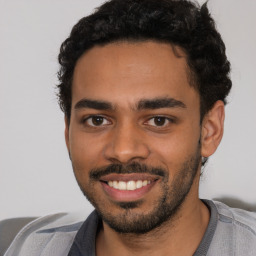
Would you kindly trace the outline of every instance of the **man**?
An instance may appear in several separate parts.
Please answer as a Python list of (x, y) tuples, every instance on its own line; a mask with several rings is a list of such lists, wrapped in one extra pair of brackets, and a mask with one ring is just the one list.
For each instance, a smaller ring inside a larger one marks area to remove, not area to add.
[(65, 138), (76, 179), (83, 193), (96, 209), (84, 222), (74, 222), (71, 216), (59, 214), (39, 219), (26, 226), (17, 236), (5, 255), (98, 255), (256, 255), (256, 235), (255, 214), (230, 208), (221, 203), (198, 199), (198, 191), (201, 167), (216, 150), (223, 136), (224, 106), (232, 84), (229, 78), (230, 66), (225, 54), (225, 46), (205, 5), (200, 7), (190, 1), (164, 0), (113, 0), (104, 4), (93, 14), (80, 20), (74, 27), (69, 37), (62, 45), (59, 57), (61, 68), (59, 72), (59, 97), (60, 105), (65, 114)]

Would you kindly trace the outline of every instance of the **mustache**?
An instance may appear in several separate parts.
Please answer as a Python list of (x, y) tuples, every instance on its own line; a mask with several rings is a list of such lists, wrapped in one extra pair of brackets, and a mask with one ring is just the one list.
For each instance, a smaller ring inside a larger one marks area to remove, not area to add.
[(145, 173), (153, 175), (161, 176), (162, 177), (167, 178), (169, 174), (168, 171), (167, 171), (160, 167), (153, 167), (135, 162), (134, 163), (128, 164), (111, 164), (105, 167), (98, 168), (92, 169), (89, 173), (89, 175), (90, 179), (95, 180), (99, 180), (101, 177), (106, 175), (115, 173), (116, 174), (120, 174), (141, 173)]

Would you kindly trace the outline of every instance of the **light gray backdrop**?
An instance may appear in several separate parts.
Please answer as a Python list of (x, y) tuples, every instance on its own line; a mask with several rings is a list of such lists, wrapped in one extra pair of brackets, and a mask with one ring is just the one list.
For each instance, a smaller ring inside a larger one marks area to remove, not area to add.
[[(26, 0), (0, 0), (0, 219), (18, 216), (39, 216), (55, 212), (83, 210), (88, 213), (92, 208), (81, 193), (76, 183), (65, 146), (63, 114), (58, 108), (54, 86), (57, 82), (56, 73), (58, 69), (57, 58), (60, 44), (68, 35), (73, 25), (82, 17), (90, 13), (92, 9), (100, 4), (103, 0), (46, 0), (42, 1)], [(230, 103), (226, 109), (226, 121), (224, 138), (216, 154), (211, 158), (202, 178), (200, 192), (201, 198), (231, 198), (241, 200), (255, 210), (256, 198), (256, 113), (256, 84), (255, 80), (256, 68), (256, 0), (210, 0), (209, 7), (216, 21), (227, 47), (227, 53), (232, 65), (233, 90), (229, 99)]]

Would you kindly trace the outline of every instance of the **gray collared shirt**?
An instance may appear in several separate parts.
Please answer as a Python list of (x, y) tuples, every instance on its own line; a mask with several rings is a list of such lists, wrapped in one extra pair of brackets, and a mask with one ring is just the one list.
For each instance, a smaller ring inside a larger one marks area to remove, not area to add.
[[(102, 222), (97, 213), (93, 211), (86, 221), (80, 221), (85, 217), (81, 216), (78, 217), (71, 214), (56, 214), (42, 217), (33, 221), (27, 225), (19, 232), (4, 256), (66, 256), (95, 256), (95, 242), (97, 231), (101, 226)], [(246, 211), (239, 209), (233, 209), (222, 203), (205, 200), (203, 200), (210, 210), (211, 214), (210, 221), (204, 236), (198, 248), (193, 256), (256, 256), (256, 213)], [(0, 236), (4, 235), (0, 229)]]
[[(210, 211), (210, 220), (207, 229), (199, 246), (193, 256), (204, 256), (208, 255), (211, 256), (242, 255), (249, 256), (256, 255), (256, 235), (254, 230), (244, 222), (234, 219), (234, 215), (230, 212), (230, 208), (221, 204), (216, 203), (217, 207), (212, 201), (206, 200), (202, 200), (206, 204)], [(95, 210), (84, 223), (78, 232), (75, 238), (68, 256), (95, 256), (95, 240), (97, 231), (101, 223), (101, 221)], [(242, 244), (249, 240), (254, 240), (254, 245), (250, 244), (247, 247)], [(221, 210), (225, 212), (226, 210), (226, 215), (217, 210), (218, 206), (222, 208)], [(243, 215), (247, 215), (248, 214), (244, 211), (236, 209)], [(243, 234), (242, 236), (238, 234)]]

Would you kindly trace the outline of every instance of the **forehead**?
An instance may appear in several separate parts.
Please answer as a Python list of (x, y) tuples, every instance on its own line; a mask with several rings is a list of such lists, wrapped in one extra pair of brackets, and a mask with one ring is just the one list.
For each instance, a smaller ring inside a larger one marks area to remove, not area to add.
[(148, 41), (146, 42), (121, 42), (108, 44), (104, 46), (95, 46), (84, 54), (78, 61), (75, 68), (72, 87), (72, 107), (78, 101), (83, 98), (87, 98), (110, 101), (117, 104), (132, 104), (138, 101), (142, 98), (169, 97), (186, 100), (187, 96), (191, 96), (198, 98), (197, 92), (189, 83), (188, 74), (188, 70), (185, 53), (178, 47), (173, 48), (170, 44)]

